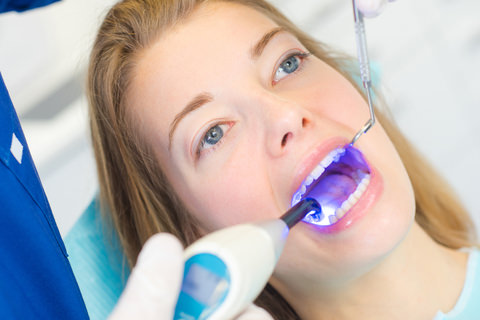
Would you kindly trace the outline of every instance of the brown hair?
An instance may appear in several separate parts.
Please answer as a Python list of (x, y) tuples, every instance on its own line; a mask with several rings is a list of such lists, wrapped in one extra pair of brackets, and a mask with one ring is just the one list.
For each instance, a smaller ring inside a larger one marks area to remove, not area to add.
[[(126, 103), (130, 79), (141, 52), (149, 48), (161, 34), (188, 17), (198, 6), (208, 2), (221, 1), (241, 4), (257, 10), (296, 36), (308, 50), (340, 72), (358, 88), (350, 73), (345, 71), (348, 59), (335, 53), (300, 30), (271, 5), (262, 0), (125, 0), (117, 4), (110, 10), (101, 26), (94, 44), (90, 59), (87, 89), (92, 137), (100, 185), (100, 195), (103, 211), (116, 229), (130, 265), (133, 266), (144, 242), (152, 235), (158, 232), (168, 232), (174, 234), (187, 246), (199, 237), (195, 221), (183, 206), (162, 172), (150, 148), (139, 135), (134, 118), (128, 115)], [(396, 147), (406, 167), (414, 188), (416, 203), (416, 220), (435, 241), (449, 248), (459, 248), (473, 245), (474, 231), (470, 218), (448, 186), (417, 152), (387, 116), (378, 113), (378, 118)], [(293, 319), (298, 318), (295, 312), (269, 284), (256, 302), (272, 314), (277, 319)]]

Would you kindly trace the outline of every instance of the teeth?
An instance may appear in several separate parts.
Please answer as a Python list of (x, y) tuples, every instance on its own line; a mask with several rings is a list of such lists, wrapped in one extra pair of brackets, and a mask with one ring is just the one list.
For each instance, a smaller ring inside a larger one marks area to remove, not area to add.
[(338, 220), (336, 216), (335, 215), (331, 215), (330, 214), (329, 219), (330, 224), (333, 224), (337, 222)]
[(297, 192), (294, 197), (293, 200), (293, 204), (292, 206), (298, 203), (299, 202), (300, 202), (302, 194), (301, 196), (301, 194)]
[(349, 207), (351, 207), (357, 202), (359, 198), (354, 196), (352, 193), (352, 196), (351, 194), (347, 200), (347, 204), (351, 206)]
[(312, 174), (314, 179), (318, 179), (318, 178), (325, 170), (325, 168), (321, 166), (318, 166), (312, 171), (311, 176)]
[(366, 189), (370, 181), (370, 176), (368, 175), (364, 177), (358, 186), (355, 192), (356, 192), (361, 195)]
[(320, 163), (314, 170), (310, 173), (302, 184), (299, 191), (293, 196), (292, 206), (300, 201), (302, 195), (306, 193), (306, 188), (314, 181), (319, 178), (328, 166), (333, 162), (338, 162), (341, 157), (345, 152), (345, 148), (337, 148), (339, 149), (332, 150)]
[(327, 155), (327, 157), (322, 160), (320, 164), (322, 167), (326, 168), (332, 163), (333, 159), (334, 158), (329, 155), (331, 154)]
[(370, 181), (370, 175), (366, 175), (362, 180), (355, 191), (355, 192), (350, 195), (348, 199), (344, 201), (340, 207), (335, 211), (335, 215), (337, 219), (341, 219), (345, 214), (349, 210), (356, 204), (361, 196), (367, 188), (368, 185)]
[(307, 185), (307, 186), (311, 184), (312, 183), (314, 179), (313, 177), (309, 175), (305, 181), (305, 185)]
[(338, 162), (342, 155), (344, 154), (344, 149), (340, 149), (343, 151), (341, 154), (340, 152), (334, 155), (333, 160), (334, 162)]
[(357, 192), (361, 194), (362, 193), (366, 190), (366, 185), (359, 185), (356, 190), (355, 192)]
[[(355, 205), (366, 190), (370, 182), (370, 175), (361, 170), (357, 170), (353, 175), (353, 179), (362, 179), (353, 193), (342, 203), (340, 207), (335, 210), (335, 213), (328, 216), (328, 220), (331, 225), (342, 219), (347, 212)], [(326, 168), (332, 164), (332, 162), (338, 162), (345, 153), (345, 148), (339, 148), (332, 151), (320, 162), (305, 179), (298, 191), (293, 195), (292, 206), (298, 203), (302, 198), (306, 191), (308, 186), (312, 184), (316, 180), (324, 173)], [(319, 214), (311, 214), (304, 217), (305, 221), (315, 223), (327, 218), (324, 213)]]
[(336, 210), (335, 215), (338, 218), (336, 219), (340, 219), (345, 215), (346, 211), (341, 208), (340, 208)]
[(345, 153), (345, 149), (343, 148), (339, 148), (332, 151), (322, 160), (320, 164), (323, 168), (327, 168), (333, 161), (338, 162), (338, 161), (343, 154)]

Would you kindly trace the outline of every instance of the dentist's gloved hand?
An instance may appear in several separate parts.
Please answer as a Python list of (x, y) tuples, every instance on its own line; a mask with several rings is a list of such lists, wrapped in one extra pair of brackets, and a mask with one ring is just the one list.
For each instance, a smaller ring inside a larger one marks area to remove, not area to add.
[[(165, 233), (161, 233), (153, 236), (146, 242), (138, 258), (137, 263), (131, 273), (125, 289), (108, 320), (129, 320), (133, 319), (152, 320), (169, 320), (173, 318), (177, 299), (179, 295), (183, 274), (183, 248), (179, 240), (172, 235)], [(273, 318), (264, 310), (253, 305), (252, 305), (235, 320), (273, 320)]]
[(387, 3), (389, 2), (393, 2), (395, 0), (357, 0), (357, 5), (358, 9), (362, 12), (364, 16), (368, 18), (372, 18), (378, 16), (384, 10)]

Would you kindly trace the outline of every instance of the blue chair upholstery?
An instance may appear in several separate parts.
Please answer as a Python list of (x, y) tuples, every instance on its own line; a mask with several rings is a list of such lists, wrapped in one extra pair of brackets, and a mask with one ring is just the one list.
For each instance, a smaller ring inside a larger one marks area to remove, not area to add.
[(122, 292), (129, 274), (129, 268), (117, 237), (112, 228), (107, 228), (101, 218), (98, 199), (94, 199), (67, 235), (65, 239), (65, 244), (69, 255), (69, 259), (87, 308), (89, 315), (92, 320), (101, 319), (106, 319), (111, 312)]

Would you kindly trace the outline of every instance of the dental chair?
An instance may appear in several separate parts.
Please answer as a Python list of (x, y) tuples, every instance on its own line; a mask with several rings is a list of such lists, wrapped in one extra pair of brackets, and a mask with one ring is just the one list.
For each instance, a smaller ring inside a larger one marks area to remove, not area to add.
[(99, 200), (95, 197), (64, 239), (71, 265), (85, 302), (91, 320), (106, 319), (111, 312), (122, 292), (130, 272), (127, 262), (122, 250), (117, 236), (111, 227), (107, 227), (100, 216)]

